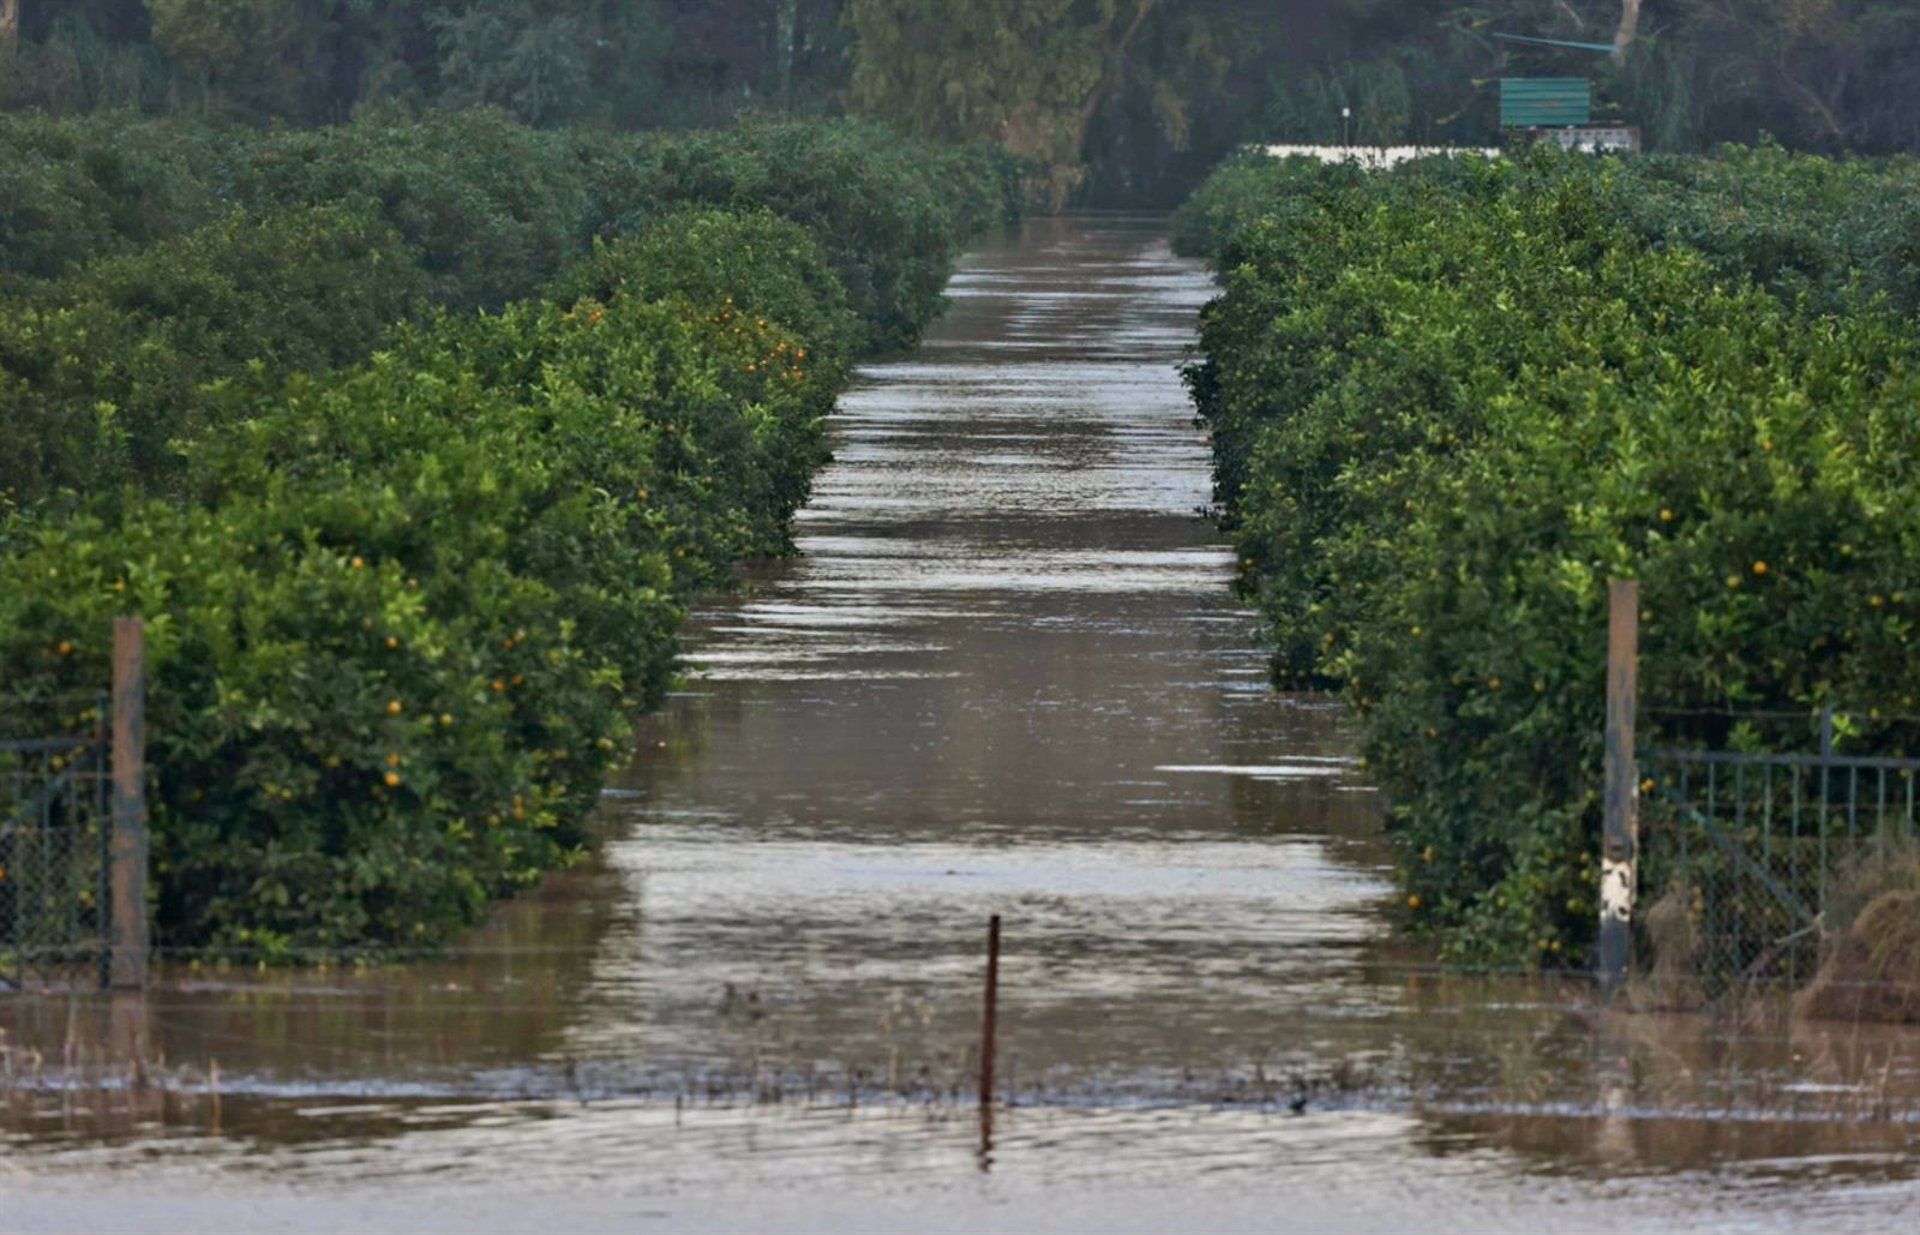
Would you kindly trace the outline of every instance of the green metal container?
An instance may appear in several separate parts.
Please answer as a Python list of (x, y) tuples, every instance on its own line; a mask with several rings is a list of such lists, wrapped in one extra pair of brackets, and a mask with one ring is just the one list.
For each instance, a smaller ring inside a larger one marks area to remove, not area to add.
[(1508, 78), (1501, 81), (1501, 126), (1507, 128), (1561, 127), (1587, 125), (1591, 120), (1591, 82), (1584, 78)]

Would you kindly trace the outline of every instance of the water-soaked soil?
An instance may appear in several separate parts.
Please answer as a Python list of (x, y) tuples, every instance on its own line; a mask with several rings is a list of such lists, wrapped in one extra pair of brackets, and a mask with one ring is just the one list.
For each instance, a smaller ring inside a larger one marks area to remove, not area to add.
[[(686, 687), (642, 729), (635, 765), (609, 796), (603, 856), (503, 910), (454, 958), (405, 969), (258, 974), (175, 969), (147, 1002), (0, 997), (0, 1229), (257, 1229), (1105, 1229), (1904, 1228), (1920, 1198), (1920, 1039), (1901, 1032), (1597, 1012), (1583, 982), (1447, 976), (1387, 939), (1377, 799), (1354, 764), (1336, 706), (1267, 692), (1253, 624), (1229, 594), (1230, 558), (1202, 521), (1208, 462), (1175, 372), (1209, 284), (1168, 252), (1153, 219), (1040, 220), (967, 261), (950, 312), (915, 356), (872, 367), (836, 417), (837, 456), (800, 521), (800, 558), (763, 570), (694, 624)], [(983, 936), (989, 913), (1004, 915), (999, 1114), (987, 1154), (964, 1093), (975, 1068)]]

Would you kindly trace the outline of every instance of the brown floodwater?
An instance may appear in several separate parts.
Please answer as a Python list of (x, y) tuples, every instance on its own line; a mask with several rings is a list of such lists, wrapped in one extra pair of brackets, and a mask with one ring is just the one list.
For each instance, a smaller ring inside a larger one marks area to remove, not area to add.
[[(1446, 974), (1390, 938), (1379, 799), (1356, 764), (1340, 707), (1267, 689), (1255, 622), (1230, 593), (1231, 555), (1196, 512), (1208, 499), (1208, 458), (1176, 373), (1210, 283), (1170, 254), (1157, 219), (1087, 216), (1036, 221), (971, 255), (951, 288), (952, 308), (914, 355), (867, 368), (833, 421), (836, 454), (799, 521), (799, 556), (757, 569), (692, 623), (684, 685), (640, 730), (633, 766), (608, 792), (599, 854), (501, 910), (452, 956), (413, 966), (267, 973), (172, 966), (146, 1000), (27, 993), (0, 997), (0, 1231), (204, 1229), (1103, 1229), (1907, 1229), (1920, 1205), (1920, 1037), (1891, 1029), (1795, 1026), (1774, 1015), (1664, 1016), (1598, 1010), (1581, 980)], [(977, 1065), (983, 945), (989, 914), (1004, 918), (998, 1061), (1003, 1106), (986, 1147), (968, 1093)]]

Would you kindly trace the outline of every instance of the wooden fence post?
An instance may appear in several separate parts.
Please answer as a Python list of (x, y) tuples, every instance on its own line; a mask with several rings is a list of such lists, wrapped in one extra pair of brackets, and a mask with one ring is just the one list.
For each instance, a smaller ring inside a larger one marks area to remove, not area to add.
[(149, 849), (145, 795), (145, 685), (143, 621), (136, 617), (122, 617), (115, 620), (112, 689), (111, 768), (111, 947), (110, 986), (120, 990), (144, 989), (147, 985), (150, 945), (147, 892)]
[(1599, 906), (1598, 977), (1602, 991), (1611, 994), (1625, 981), (1630, 960), (1630, 927), (1635, 896), (1639, 783), (1635, 746), (1639, 596), (1636, 580), (1615, 580), (1610, 583), (1604, 767), (1604, 816)]

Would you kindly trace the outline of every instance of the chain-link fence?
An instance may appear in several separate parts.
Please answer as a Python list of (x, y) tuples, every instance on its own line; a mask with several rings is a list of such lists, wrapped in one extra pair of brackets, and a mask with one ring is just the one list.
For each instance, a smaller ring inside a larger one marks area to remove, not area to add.
[(1852, 920), (1886, 868), (1910, 855), (1916, 836), (1916, 795), (1920, 793), (1920, 759), (1837, 752), (1833, 715), (1816, 718), (1811, 750), (1652, 750), (1639, 754), (1642, 793), (1639, 955), (1651, 957), (1651, 970), (1666, 981), (1690, 984), (1708, 999), (1742, 985), (1763, 982), (1800, 986), (1813, 976), (1833, 938)]
[(108, 959), (109, 900), (110, 788), (104, 735), (98, 734), (30, 740), (0, 740), (0, 982), (10, 986), (104, 984)]

